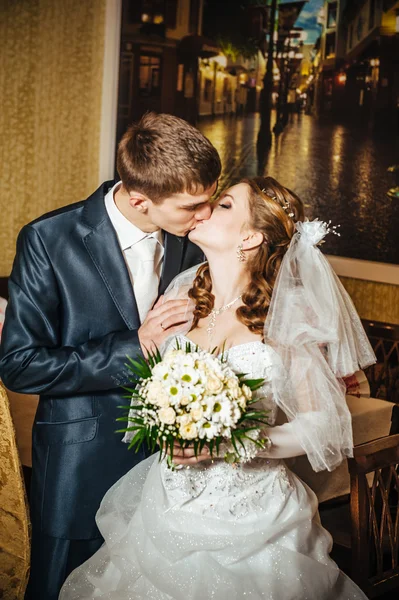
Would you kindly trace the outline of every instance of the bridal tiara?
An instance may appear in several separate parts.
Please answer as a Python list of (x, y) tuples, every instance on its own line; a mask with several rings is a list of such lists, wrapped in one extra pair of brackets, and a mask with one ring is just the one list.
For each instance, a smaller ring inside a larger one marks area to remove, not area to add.
[(290, 203), (286, 200), (283, 201), (283, 204), (280, 204), (276, 195), (269, 195), (265, 188), (262, 188), (261, 191), (266, 194), (273, 200), (275, 201), (282, 206), (283, 209), (291, 219), (295, 217), (295, 213), (294, 213)]

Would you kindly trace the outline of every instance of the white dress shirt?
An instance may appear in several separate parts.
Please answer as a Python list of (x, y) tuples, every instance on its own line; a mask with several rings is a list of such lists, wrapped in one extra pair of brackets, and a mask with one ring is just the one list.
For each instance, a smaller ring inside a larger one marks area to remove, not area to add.
[[(143, 274), (142, 263), (142, 247), (139, 249), (139, 244), (147, 238), (152, 237), (156, 239), (157, 243), (154, 261), (154, 273), (158, 283), (161, 275), (164, 253), (162, 230), (158, 230), (152, 233), (145, 233), (127, 219), (119, 210), (114, 201), (114, 194), (120, 186), (120, 181), (105, 195), (105, 205), (108, 215), (115, 230), (128, 270), (135, 294), (139, 315), (142, 323), (144, 321), (149, 307), (155, 302), (157, 295), (157, 287), (154, 282), (150, 283), (146, 277), (145, 281), (140, 281), (140, 273)], [(144, 289), (146, 293), (143, 294)]]

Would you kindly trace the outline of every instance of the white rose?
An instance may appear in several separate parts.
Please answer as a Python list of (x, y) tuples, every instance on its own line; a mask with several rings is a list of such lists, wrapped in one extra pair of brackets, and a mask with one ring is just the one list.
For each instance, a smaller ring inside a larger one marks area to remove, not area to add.
[(177, 421), (179, 422), (180, 427), (183, 427), (187, 425), (192, 422), (191, 416), (188, 414), (184, 414), (181, 416), (177, 417)]
[(244, 395), (247, 400), (250, 400), (252, 397), (252, 391), (247, 385), (243, 384), (241, 388)]
[(240, 390), (237, 379), (233, 378), (229, 378), (226, 383), (226, 385), (229, 390), (230, 396), (235, 399), (237, 399), (239, 395), (239, 390)]
[(163, 408), (159, 410), (158, 415), (161, 422), (168, 425), (174, 424), (176, 420), (176, 414), (173, 408), (169, 407), (167, 408)]
[(197, 426), (191, 420), (190, 422), (184, 425), (179, 427), (179, 432), (183, 439), (190, 440), (194, 439), (197, 437), (198, 433)]
[(162, 408), (166, 408), (170, 406), (170, 399), (168, 395), (163, 391), (158, 395), (158, 396), (155, 403), (158, 406)]
[(153, 404), (157, 404), (157, 397), (162, 393), (163, 389), (162, 384), (158, 381), (151, 381), (147, 386), (147, 401)]
[(184, 352), (181, 350), (174, 349), (176, 350), (171, 350), (167, 352), (163, 358), (162, 362), (166, 365), (168, 366), (174, 363), (175, 363), (178, 358), (179, 357), (184, 355)]
[(209, 393), (213, 394), (217, 394), (221, 392), (222, 391), (224, 386), (223, 381), (212, 375), (211, 374), (208, 378), (206, 385), (206, 389)]
[(198, 421), (201, 419), (202, 419), (204, 412), (201, 406), (197, 406), (199, 407), (192, 408), (190, 412), (190, 414), (192, 418), (194, 421)]

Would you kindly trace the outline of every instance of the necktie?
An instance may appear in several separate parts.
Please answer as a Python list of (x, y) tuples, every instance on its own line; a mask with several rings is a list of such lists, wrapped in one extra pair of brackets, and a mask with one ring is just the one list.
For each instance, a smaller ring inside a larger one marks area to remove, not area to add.
[(152, 307), (157, 297), (158, 293), (159, 279), (156, 271), (157, 263), (155, 265), (158, 242), (154, 237), (145, 237), (131, 248), (134, 252), (137, 261), (139, 261), (138, 268), (133, 278), (133, 286), (139, 314), (141, 322), (144, 321), (149, 311)]

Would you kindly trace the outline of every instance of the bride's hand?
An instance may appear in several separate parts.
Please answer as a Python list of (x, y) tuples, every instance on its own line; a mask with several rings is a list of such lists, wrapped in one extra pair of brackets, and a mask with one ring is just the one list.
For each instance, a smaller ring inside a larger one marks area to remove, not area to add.
[(192, 465), (211, 458), (210, 452), (208, 446), (204, 446), (201, 452), (198, 453), (197, 458), (195, 455), (194, 449), (190, 447), (182, 449), (178, 443), (175, 443), (173, 450), (173, 463), (176, 465)]

